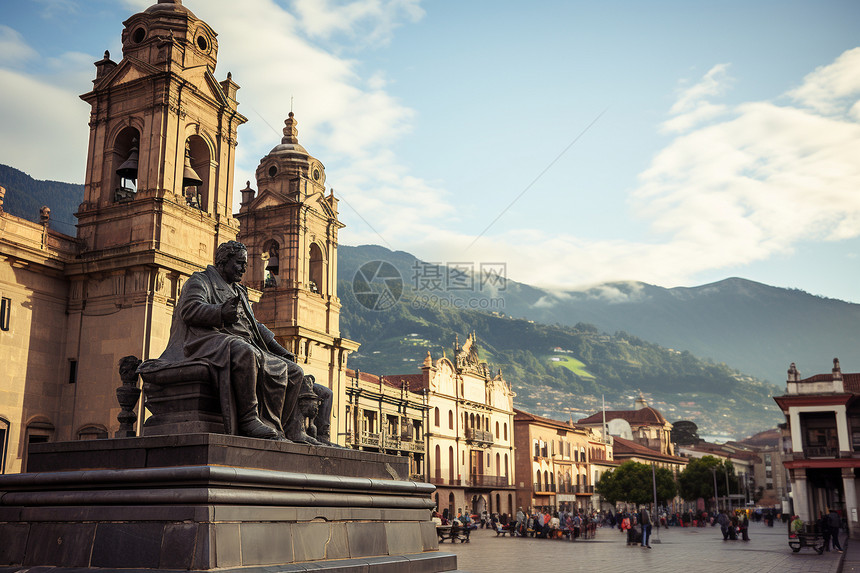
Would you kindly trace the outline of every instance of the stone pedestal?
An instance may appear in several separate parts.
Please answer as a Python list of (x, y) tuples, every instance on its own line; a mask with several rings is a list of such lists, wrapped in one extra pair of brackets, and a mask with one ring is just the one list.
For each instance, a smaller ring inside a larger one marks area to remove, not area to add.
[(429, 520), (433, 485), (407, 481), (408, 464), (404, 458), (364, 452), (281, 443), (217, 434), (194, 434), (32, 445), (27, 463), (32, 473), (0, 476), (0, 573), (40, 566), (161, 571), (231, 569), (253, 572), (324, 570), (328, 571), (431, 572), (456, 570), (456, 556), (439, 553), (434, 524)]

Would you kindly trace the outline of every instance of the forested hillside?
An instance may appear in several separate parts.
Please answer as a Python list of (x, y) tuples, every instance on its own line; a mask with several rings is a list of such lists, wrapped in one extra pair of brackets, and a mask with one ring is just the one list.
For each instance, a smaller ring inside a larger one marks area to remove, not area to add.
[(355, 298), (351, 281), (340, 281), (339, 294), (343, 303), (341, 325), (344, 336), (362, 343), (358, 353), (350, 358), (350, 367), (378, 374), (416, 374), (429, 349), (435, 360), (443, 354), (452, 357), (454, 337), (459, 335), (461, 342), (471, 331), (477, 334), (481, 355), (493, 370), (500, 368), (517, 393), (516, 405), (540, 415), (561, 419), (582, 417), (599, 410), (603, 394), (610, 409), (629, 409), (640, 391), (671, 420), (690, 419), (698, 424), (703, 436), (743, 437), (781, 422), (781, 415), (771, 397), (779, 388), (718, 364), (700, 360), (690, 353), (670, 350), (622, 332), (611, 335), (600, 332), (595, 326), (580, 324), (575, 327), (551, 326), (480, 311), (454, 309), (428, 303), (407, 286), (399, 302), (387, 310), (370, 311)]
[(6, 212), (38, 223), (41, 206), (48, 206), (51, 210), (50, 228), (74, 236), (76, 220), (74, 215), (83, 199), (84, 185), (50, 181), (36, 180), (20, 170), (0, 164), (0, 186), (7, 188), (3, 207)]

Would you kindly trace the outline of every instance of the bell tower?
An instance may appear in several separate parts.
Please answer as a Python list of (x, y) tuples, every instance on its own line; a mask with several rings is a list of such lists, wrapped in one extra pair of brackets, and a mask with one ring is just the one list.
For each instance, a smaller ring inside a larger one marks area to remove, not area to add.
[(255, 317), (270, 328), (284, 347), (292, 351), (307, 374), (313, 374), (318, 382), (333, 389), (335, 401), (331, 433), (343, 431), (343, 400), (347, 354), (358, 349), (358, 343), (341, 337), (339, 329), (340, 300), (337, 296), (337, 261), (338, 231), (344, 226), (338, 219), (338, 203), (333, 191), (326, 194), (324, 165), (299, 144), (296, 117), (291, 111), (286, 121), (281, 142), (262, 158), (256, 172), (259, 195), (248, 184), (242, 191), (242, 203), (237, 217), (241, 229), (238, 239), (248, 247), (248, 268), (242, 283), (262, 291), (261, 299), (254, 306)]
[(232, 217), (232, 191), (237, 128), (248, 120), (237, 111), (237, 86), (229, 73), (219, 82), (215, 76), (218, 47), (216, 33), (178, 0), (162, 0), (125, 20), (122, 35), (122, 58), (117, 64), (107, 51), (97, 63), (93, 89), (80, 97), (91, 106), (84, 200), (76, 214), (81, 255), (65, 270), (70, 282), (68, 357), (75, 362), (76, 379), (65, 386), (63, 399), (74, 400), (63, 426), (70, 428), (74, 440), (77, 427), (102, 419), (110, 432), (115, 429), (117, 408), (113, 392), (115, 380), (104, 373), (115, 372), (118, 359), (129, 354), (146, 359), (160, 354), (167, 342), (174, 303), (184, 279), (212, 262), (216, 245), (236, 237), (239, 223)]

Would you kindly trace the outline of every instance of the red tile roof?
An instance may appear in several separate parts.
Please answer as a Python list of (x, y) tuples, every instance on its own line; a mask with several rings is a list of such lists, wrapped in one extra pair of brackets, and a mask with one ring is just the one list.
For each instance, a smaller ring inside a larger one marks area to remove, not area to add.
[[(629, 423), (641, 425), (665, 424), (666, 420), (660, 412), (651, 407), (647, 407), (637, 410), (609, 411), (605, 411), (607, 421), (615, 419), (623, 419)], [(599, 412), (586, 418), (581, 419), (576, 423), (583, 424), (597, 424), (602, 423), (603, 417), (603, 412)]]
[[(382, 384), (392, 388), (401, 389), (404, 382), (408, 382), (408, 390), (414, 392), (423, 388), (423, 374), (409, 374), (405, 375), (392, 375), (382, 376)], [(358, 376), (359, 380), (378, 385), (380, 381), (380, 376), (375, 374), (359, 371)], [(356, 371), (351, 369), (346, 369), (345, 371), (347, 378), (355, 379), (356, 375)]]
[(686, 458), (671, 455), (663, 454), (659, 451), (626, 439), (615, 437), (613, 439), (614, 444), (613, 447), (614, 457), (617, 458), (621, 455), (628, 454), (635, 456), (655, 458), (659, 460), (676, 463), (687, 464)]
[(567, 422), (550, 419), (515, 408), (514, 409), (514, 422), (520, 421), (527, 422), (531, 421), (555, 427), (560, 429), (573, 430), (583, 430), (584, 428), (574, 426)]
[[(842, 373), (844, 391), (855, 394), (860, 394), (860, 373)], [(833, 382), (834, 378), (832, 373), (827, 373), (823, 374), (817, 374), (799, 381), (799, 383), (810, 383)]]

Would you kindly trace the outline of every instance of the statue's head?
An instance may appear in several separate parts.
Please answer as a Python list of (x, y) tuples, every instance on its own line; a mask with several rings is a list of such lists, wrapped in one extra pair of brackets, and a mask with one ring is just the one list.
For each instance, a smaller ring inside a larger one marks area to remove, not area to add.
[(233, 240), (220, 244), (216, 251), (214, 265), (225, 281), (232, 284), (240, 281), (247, 267), (247, 249), (244, 244)]

